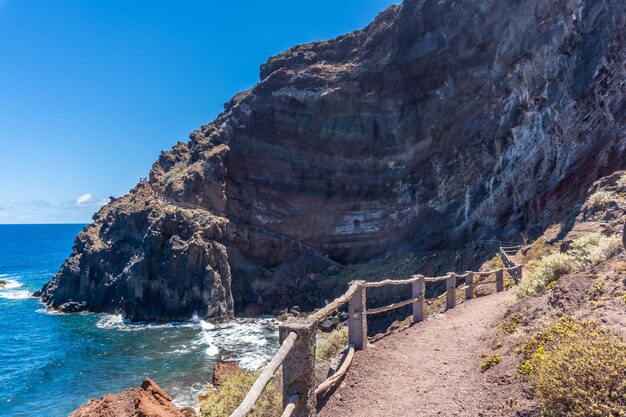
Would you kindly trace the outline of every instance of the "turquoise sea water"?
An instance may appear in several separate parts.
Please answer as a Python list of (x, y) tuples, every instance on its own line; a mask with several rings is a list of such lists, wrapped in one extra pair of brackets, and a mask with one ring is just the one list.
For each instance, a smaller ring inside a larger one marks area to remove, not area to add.
[(172, 396), (178, 405), (194, 405), (194, 397), (211, 377), (213, 362), (220, 360), (235, 360), (244, 368), (255, 369), (261, 366), (271, 357), (278, 347), (276, 323), (273, 319), (239, 319), (226, 324), (215, 325), (200, 320), (179, 324), (127, 324), (119, 316), (103, 314), (89, 314), (67, 315), (48, 312), (38, 299), (28, 296), (51, 278), (71, 251), (73, 240), (84, 225), (0, 225), (0, 279), (10, 282), (8, 288), (0, 289), (0, 416), (65, 416), (88, 399), (139, 385), (145, 376), (151, 377)]

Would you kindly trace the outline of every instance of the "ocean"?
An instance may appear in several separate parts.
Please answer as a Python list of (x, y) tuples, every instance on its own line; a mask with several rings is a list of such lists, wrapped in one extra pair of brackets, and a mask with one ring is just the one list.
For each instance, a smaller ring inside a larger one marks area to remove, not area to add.
[(66, 416), (88, 399), (139, 385), (144, 377), (150, 377), (170, 394), (178, 406), (196, 406), (195, 398), (211, 379), (213, 363), (225, 360), (236, 361), (245, 369), (254, 370), (266, 363), (278, 348), (277, 322), (271, 318), (247, 319), (239, 318), (225, 324), (212, 324), (199, 319), (186, 323), (156, 324), (147, 323), (131, 324), (126, 322), (119, 316), (107, 314), (61, 314), (47, 311), (40, 301), (30, 295), (51, 278), (71, 251), (74, 238), (84, 225), (67, 225), (0, 225), (0, 280), (8, 281), (9, 285), (0, 291), (0, 416)]

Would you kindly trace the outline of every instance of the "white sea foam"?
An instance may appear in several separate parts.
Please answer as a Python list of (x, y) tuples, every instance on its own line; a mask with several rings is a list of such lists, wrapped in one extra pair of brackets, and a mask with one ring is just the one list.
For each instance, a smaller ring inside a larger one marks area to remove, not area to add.
[(61, 316), (62, 315), (67, 315), (71, 313), (65, 313), (57, 310), (45, 308), (39, 308), (41, 309), (37, 309), (36, 312), (39, 313), (51, 315), (57, 315)]
[(226, 359), (236, 360), (241, 367), (248, 370), (254, 370), (258, 369), (270, 360), (278, 347), (277, 340), (277, 321), (273, 319), (244, 319), (240, 318), (223, 324), (214, 325), (201, 321), (202, 331), (201, 338), (196, 342), (207, 345), (206, 354), (210, 356), (217, 356), (218, 352), (223, 352)]
[[(0, 274), (0, 279), (1, 279), (6, 282), (5, 286), (4, 287), (0, 289), (0, 291), (5, 291), (10, 290), (21, 287), (24, 285), (22, 283), (13, 279), (5, 279), (3, 278), (10, 276), (6, 274), (2, 274), (1, 276)], [(16, 277), (12, 276), (10, 277), (14, 278)]]
[(200, 326), (197, 322), (189, 322), (181, 323), (183, 322), (161, 323), (146, 323), (142, 322), (132, 323), (124, 319), (122, 315), (102, 313), (104, 314), (100, 314), (100, 318), (96, 325), (99, 329), (112, 329), (120, 331), (139, 331), (149, 329), (159, 329), (179, 327), (188, 327), (192, 328)]
[(197, 382), (190, 386), (185, 385), (168, 389), (168, 393), (172, 396), (173, 402), (177, 407), (191, 407), (195, 409), (196, 413), (199, 413), (199, 403), (197, 399), (200, 395), (206, 394), (206, 384), (202, 382)]
[(205, 351), (208, 356), (217, 356), (219, 353), (219, 348), (216, 346), (212, 344), (205, 350)]
[(19, 300), (26, 299), (31, 297), (31, 293), (29, 291), (23, 290), (11, 290), (7, 291), (0, 291), (0, 298), (14, 300)]

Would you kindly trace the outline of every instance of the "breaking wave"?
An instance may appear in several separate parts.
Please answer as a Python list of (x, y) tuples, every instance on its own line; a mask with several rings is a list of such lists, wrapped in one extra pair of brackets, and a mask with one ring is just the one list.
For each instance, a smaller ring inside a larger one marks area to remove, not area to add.
[(0, 298), (4, 299), (15, 300), (20, 300), (30, 298), (31, 296), (30, 292), (26, 290), (16, 290), (24, 285), (13, 278), (19, 278), (19, 277), (6, 274), (0, 274), (0, 280), (5, 282), (4, 288), (0, 288)]

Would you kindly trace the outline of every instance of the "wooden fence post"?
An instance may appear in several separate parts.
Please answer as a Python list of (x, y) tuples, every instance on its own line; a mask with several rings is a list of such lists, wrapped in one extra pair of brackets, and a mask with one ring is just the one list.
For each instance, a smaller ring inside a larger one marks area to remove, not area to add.
[(496, 292), (500, 292), (504, 291), (504, 282), (503, 275), (504, 277), (503, 270), (504, 269), (498, 269), (495, 274), (496, 280)]
[(283, 362), (283, 409), (287, 406), (295, 393), (299, 396), (292, 414), (293, 417), (310, 417), (316, 414), (316, 395), (315, 360), (317, 321), (310, 323), (302, 319), (293, 320), (293, 319), (279, 326), (279, 336), (281, 345), (290, 332), (294, 332), (298, 335), (293, 347)]
[(468, 271), (469, 272), (466, 272), (467, 275), (465, 279), (465, 283), (466, 287), (465, 292), (466, 300), (469, 300), (473, 298), (474, 287), (473, 282), (474, 274)]
[(365, 281), (354, 281), (349, 284), (351, 285), (355, 284), (359, 287), (349, 300), (348, 307), (348, 317), (349, 343), (354, 346), (355, 350), (361, 350), (366, 348), (367, 344), (367, 317), (365, 313), (366, 309), (366, 292)]
[(413, 323), (417, 323), (424, 320), (425, 293), (425, 280), (424, 276), (419, 276), (419, 280), (412, 283), (412, 298), (420, 298), (412, 304), (413, 314)]
[(456, 303), (456, 273), (448, 273), (446, 281), (446, 309), (451, 309), (455, 307)]

